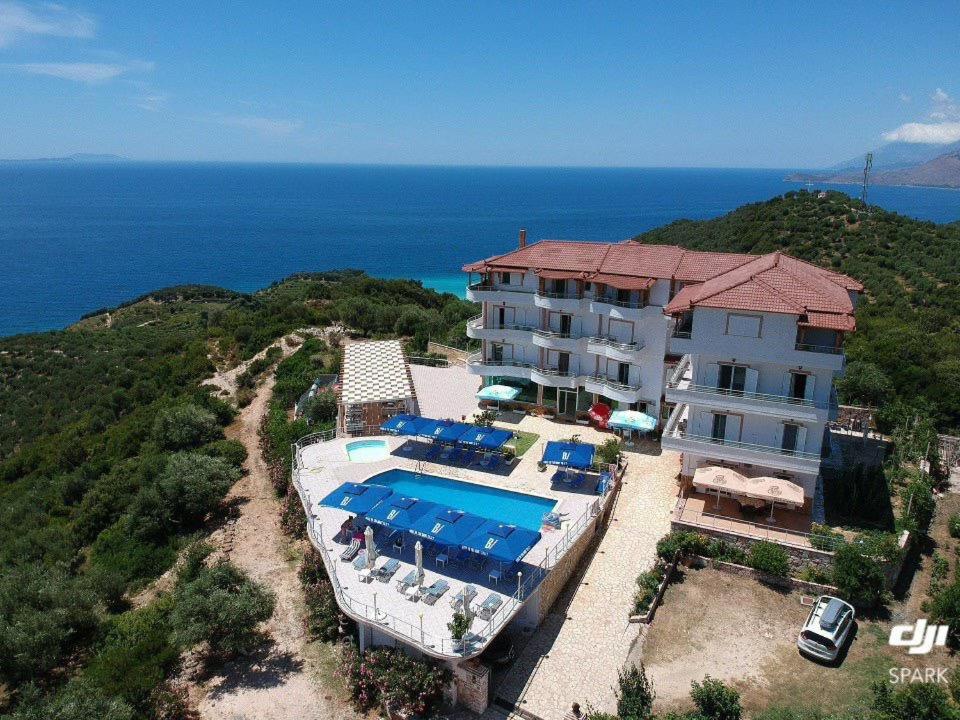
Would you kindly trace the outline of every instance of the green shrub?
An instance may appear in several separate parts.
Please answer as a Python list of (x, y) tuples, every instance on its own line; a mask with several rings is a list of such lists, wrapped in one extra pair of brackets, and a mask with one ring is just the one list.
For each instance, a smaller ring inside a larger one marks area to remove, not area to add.
[(334, 641), (340, 637), (340, 628), (351, 623), (339, 608), (332, 585), (327, 574), (320, 554), (311, 546), (305, 554), (300, 566), (298, 574), (304, 593), (307, 612), (307, 630), (311, 638), (326, 641)]
[(227, 656), (250, 651), (261, 641), (256, 627), (272, 615), (274, 607), (274, 596), (269, 590), (251, 580), (240, 570), (230, 563), (222, 563), (212, 567), (201, 570), (195, 579), (177, 588), (174, 594), (174, 605), (169, 617), (173, 640), (183, 648), (192, 648), (205, 641), (214, 655)]
[(309, 401), (304, 409), (304, 415), (309, 421), (311, 425), (323, 425), (332, 423), (337, 419), (338, 407), (337, 399), (333, 392), (325, 390), (315, 394), (313, 398)]
[(823, 569), (819, 566), (809, 562), (797, 575), (798, 579), (812, 583), (825, 584), (831, 584), (833, 580), (833, 576), (831, 572)]
[(704, 555), (710, 546), (710, 541), (706, 536), (692, 532), (676, 531), (670, 533), (659, 540), (657, 544), (657, 553), (659, 557), (668, 562), (672, 562), (678, 552), (681, 557), (692, 555)]
[(235, 468), (241, 469), (244, 462), (247, 458), (247, 451), (243, 443), (238, 440), (225, 440), (216, 441), (203, 446), (198, 449), (198, 452), (208, 456), (222, 459)]
[(838, 532), (827, 526), (815, 523), (812, 525), (809, 539), (812, 546), (817, 549), (831, 552), (844, 542), (844, 537), (842, 533)]
[(935, 683), (909, 683), (893, 689), (890, 683), (881, 681), (873, 685), (874, 696), (872, 706), (874, 713), (871, 717), (880, 720), (956, 720), (960, 715), (955, 707), (951, 705), (946, 691)]
[(107, 696), (92, 684), (75, 679), (46, 698), (41, 698), (33, 691), (23, 700), (14, 713), (4, 716), (8, 720), (100, 720), (134, 720), (136, 713), (132, 707), (119, 698)]
[(780, 577), (788, 577), (790, 572), (789, 556), (783, 548), (776, 544), (765, 541), (760, 541), (753, 544), (750, 549), (749, 560), (749, 565), (756, 570)]
[(834, 557), (833, 584), (837, 586), (839, 595), (861, 609), (872, 609), (883, 603), (886, 597), (885, 578), (880, 561), (872, 554), (868, 554), (861, 545), (853, 543), (840, 546)]
[(163, 410), (157, 415), (152, 432), (152, 438), (158, 447), (169, 450), (187, 450), (217, 439), (223, 435), (215, 413), (193, 404), (183, 404)]
[(705, 556), (729, 563), (744, 565), (748, 564), (748, 557), (747, 553), (737, 546), (722, 539), (716, 539), (711, 541), (705, 553)]
[(604, 465), (617, 463), (620, 454), (622, 449), (622, 443), (617, 437), (611, 437), (604, 441), (597, 449), (595, 455), (595, 463)]
[(901, 518), (901, 528), (913, 531), (926, 532), (932, 518), (936, 505), (933, 493), (933, 480), (924, 474), (917, 472), (909, 483), (901, 492), (901, 500), (903, 504), (903, 514)]
[(960, 513), (952, 513), (948, 522), (949, 535), (954, 538), (960, 538)]
[(638, 588), (634, 596), (632, 613), (638, 615), (646, 612), (650, 607), (659, 589), (659, 585), (663, 580), (665, 576), (665, 571), (664, 566), (657, 562), (652, 569), (640, 574), (636, 581)]
[(692, 682), (691, 698), (702, 716), (711, 720), (740, 720), (742, 713), (739, 693), (734, 689), (726, 686), (719, 680), (706, 676), (702, 683)]
[(653, 717), (652, 710), (656, 695), (651, 682), (646, 675), (643, 663), (638, 667), (633, 664), (624, 667), (618, 672), (617, 713), (619, 717), (632, 720), (649, 720)]
[(960, 579), (958, 579), (934, 595), (930, 604), (930, 623), (948, 625), (950, 629), (950, 641), (955, 646), (960, 638)]

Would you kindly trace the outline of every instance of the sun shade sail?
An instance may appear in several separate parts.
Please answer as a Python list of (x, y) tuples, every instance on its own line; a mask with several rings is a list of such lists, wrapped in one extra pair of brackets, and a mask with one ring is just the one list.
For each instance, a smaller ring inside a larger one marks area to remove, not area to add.
[(458, 546), (475, 530), (485, 522), (484, 518), (439, 504), (433, 511), (427, 513), (416, 521), (409, 530), (414, 534), (444, 545)]
[(437, 509), (437, 504), (415, 498), (394, 495), (383, 501), (370, 510), (365, 517), (370, 522), (401, 530), (409, 530), (412, 525), (423, 516)]
[(461, 445), (471, 447), (478, 447), (486, 436), (493, 432), (492, 428), (476, 426), (471, 426), (469, 430), (459, 437), (457, 442)]
[(434, 436), (436, 440), (446, 443), (456, 443), (464, 434), (470, 430), (472, 426), (464, 423), (454, 423), (443, 428)]
[(507, 401), (515, 399), (520, 393), (520, 388), (504, 385), (497, 384), (485, 387), (476, 393), (476, 397), (481, 400), (496, 401)]
[(373, 484), (361, 484), (348, 482), (340, 486), (322, 499), (319, 504), (323, 506), (340, 509), (359, 514), (365, 514), (380, 502), (392, 494), (392, 490), (384, 486)]
[(480, 447), (485, 450), (496, 450), (500, 448), (513, 437), (513, 433), (506, 430), (495, 429), (484, 436), (480, 443)]
[(379, 428), (385, 432), (400, 435), (416, 435), (419, 427), (425, 422), (423, 418), (406, 414), (401, 414), (393, 417), (384, 422)]
[(465, 550), (485, 556), (504, 563), (510, 563), (520, 560), (539, 540), (542, 534), (532, 530), (502, 523), (492, 520), (487, 520), (461, 543), (461, 547)]
[(619, 410), (611, 413), (607, 422), (607, 427), (614, 428), (643, 431), (652, 431), (656, 426), (656, 420), (652, 417), (642, 412), (630, 410)]
[(453, 421), (445, 420), (434, 420), (423, 418), (423, 424), (418, 428), (417, 435), (418, 437), (430, 439), (436, 439), (439, 434), (446, 428), (453, 425)]
[(546, 446), (542, 459), (544, 463), (565, 467), (570, 467), (580, 469), (585, 469), (592, 466), (595, 449), (594, 445), (587, 443), (577, 443), (550, 441)]

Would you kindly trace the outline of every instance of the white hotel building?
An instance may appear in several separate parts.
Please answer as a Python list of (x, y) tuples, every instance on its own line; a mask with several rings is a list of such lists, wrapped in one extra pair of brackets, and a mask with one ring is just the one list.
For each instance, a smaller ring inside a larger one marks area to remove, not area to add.
[(481, 342), (481, 350), (468, 361), (469, 370), (491, 383), (501, 381), (524, 388), (520, 400), (552, 409), (560, 416), (574, 418), (599, 400), (617, 408), (636, 408), (661, 419), (663, 447), (683, 452), (683, 477), (703, 465), (729, 465), (750, 476), (780, 476), (801, 484), (808, 499), (814, 495), (826, 423), (835, 405), (833, 378), (844, 371), (843, 338), (855, 329), (854, 310), (861, 283), (777, 252), (761, 256), (690, 251), (678, 247), (623, 243), (541, 241), (527, 246), (522, 230), (519, 250), (464, 266), (464, 272), (480, 274), (480, 281), (469, 285), (467, 297), (483, 306), (481, 315), (468, 322), (467, 335)]

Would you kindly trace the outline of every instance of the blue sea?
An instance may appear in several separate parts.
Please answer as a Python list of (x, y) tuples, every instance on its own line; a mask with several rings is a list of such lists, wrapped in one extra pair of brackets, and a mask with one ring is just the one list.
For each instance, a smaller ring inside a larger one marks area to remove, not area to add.
[[(784, 170), (513, 168), (147, 163), (0, 163), (0, 336), (63, 327), (90, 311), (123, 302), (151, 290), (175, 284), (205, 283), (251, 292), (295, 272), (357, 267), (377, 276), (416, 278), (433, 288), (463, 294), (464, 276), (458, 271), (463, 263), (514, 248), (519, 227), (527, 227), (530, 240), (545, 238), (620, 240), (680, 218), (701, 219), (718, 216), (745, 203), (769, 198), (802, 185), (783, 182)], [(947, 189), (871, 188), (871, 202), (916, 218), (944, 222), (960, 220), (960, 193)]]

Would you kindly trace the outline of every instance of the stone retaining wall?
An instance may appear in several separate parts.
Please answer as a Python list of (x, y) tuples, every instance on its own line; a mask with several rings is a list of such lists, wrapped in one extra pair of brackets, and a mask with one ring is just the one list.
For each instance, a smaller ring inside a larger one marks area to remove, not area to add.
[(789, 577), (785, 578), (768, 574), (749, 567), (701, 556), (694, 556), (691, 561), (699, 567), (711, 567), (719, 571), (743, 577), (750, 577), (763, 583), (787, 590), (799, 590), (814, 595), (821, 595), (825, 594), (834, 595), (838, 592), (835, 586), (811, 582)]
[(465, 365), (468, 357), (471, 353), (468, 351), (434, 342), (430, 341), (427, 347), (427, 352), (442, 355), (452, 364)]

